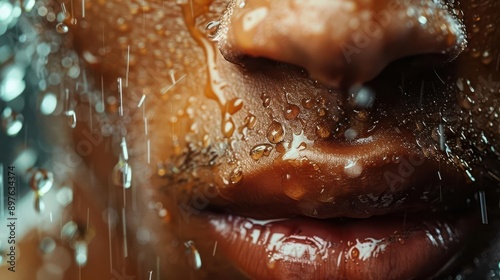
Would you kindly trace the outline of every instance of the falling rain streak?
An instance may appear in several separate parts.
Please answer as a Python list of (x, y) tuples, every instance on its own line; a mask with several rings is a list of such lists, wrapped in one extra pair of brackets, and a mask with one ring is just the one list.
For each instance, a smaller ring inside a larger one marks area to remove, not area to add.
[(486, 201), (485, 192), (483, 191), (479, 191), (478, 193), (480, 202), (481, 214), (481, 219), (483, 224), (488, 224), (488, 218)]
[(123, 91), (122, 78), (120, 77), (118, 78), (117, 79), (118, 87), (119, 97), (119, 101), (120, 103), (119, 108), (119, 112), (120, 116), (123, 116)]
[(186, 241), (184, 244), (186, 251), (187, 263), (188, 261), (189, 266), (195, 270), (201, 269), (202, 263), (201, 257), (195, 245), (194, 241), (189, 240), (191, 241)]
[(132, 183), (132, 171), (131, 167), (128, 162), (128, 149), (125, 137), (123, 137), (121, 141), (121, 151), (118, 162), (115, 166), (113, 170), (113, 182), (116, 186), (120, 186), (126, 189), (130, 188)]

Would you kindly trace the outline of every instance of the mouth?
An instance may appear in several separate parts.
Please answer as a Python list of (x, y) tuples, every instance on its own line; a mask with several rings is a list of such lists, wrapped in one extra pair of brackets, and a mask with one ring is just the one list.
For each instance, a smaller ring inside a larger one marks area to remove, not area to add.
[(305, 218), (297, 218), (274, 221), (264, 221), (230, 215), (209, 214), (208, 218), (211, 232), (217, 241), (219, 250), (247, 276), (252, 279), (428, 279), (436, 276), (453, 266), (454, 260), (460, 256), (461, 249), (471, 233), (472, 225), (479, 219), (473, 219), (471, 214), (417, 216), (392, 216), (376, 217), (360, 220), (317, 220)]
[(373, 134), (370, 141), (361, 140), (347, 147), (317, 144), (302, 150), (293, 150), (294, 144), (284, 144), (289, 150), (282, 153), (269, 164), (250, 167), (243, 166), (245, 177), (235, 185), (219, 189), (219, 195), (211, 201), (210, 210), (203, 214), (211, 236), (216, 240), (222, 254), (251, 279), (416, 279), (434, 277), (452, 268), (471, 238), (472, 230), (480, 220), (477, 214), (468, 207), (463, 207), (472, 196), (471, 188), (464, 183), (463, 176), (458, 170), (414, 152), (401, 143), (409, 143), (408, 139), (391, 140), (385, 136)]

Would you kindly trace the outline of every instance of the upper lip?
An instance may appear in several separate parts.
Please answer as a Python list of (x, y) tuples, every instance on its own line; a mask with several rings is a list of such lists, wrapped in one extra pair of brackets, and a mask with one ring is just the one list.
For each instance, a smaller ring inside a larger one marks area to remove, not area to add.
[(257, 164), (250, 162), (241, 166), (242, 179), (232, 186), (218, 189), (220, 195), (211, 201), (211, 206), (216, 209), (232, 212), (230, 213), (258, 219), (267, 219), (297, 216), (306, 216), (323, 219), (340, 217), (357, 218), (364, 218), (398, 212), (431, 211), (454, 204), (464, 204), (462, 199), (468, 192), (461, 174), (456, 168), (438, 160), (427, 158), (417, 149), (408, 147), (408, 137), (397, 137), (392, 133), (385, 132), (346, 146), (337, 145), (329, 143), (316, 143), (304, 149), (298, 148), (298, 144), (284, 143), (293, 152), (280, 154), (267, 164)]

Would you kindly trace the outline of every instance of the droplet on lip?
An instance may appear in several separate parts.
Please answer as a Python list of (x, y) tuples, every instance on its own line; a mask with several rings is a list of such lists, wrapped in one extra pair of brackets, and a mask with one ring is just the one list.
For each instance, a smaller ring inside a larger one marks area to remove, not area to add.
[(363, 167), (356, 161), (351, 161), (351, 160), (345, 165), (344, 170), (345, 174), (351, 178), (355, 178), (360, 176), (363, 170)]
[(283, 189), (284, 193), (290, 198), (298, 201), (299, 200), (307, 193), (307, 189), (305, 188), (303, 184), (299, 183), (293, 176), (289, 174), (285, 174), (282, 179)]

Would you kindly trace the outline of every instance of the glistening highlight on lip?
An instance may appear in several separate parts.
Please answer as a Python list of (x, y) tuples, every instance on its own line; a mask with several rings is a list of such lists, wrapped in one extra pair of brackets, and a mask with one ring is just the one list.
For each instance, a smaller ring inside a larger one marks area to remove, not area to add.
[(384, 217), (350, 221), (315, 220), (299, 218), (282, 221), (266, 223), (231, 215), (208, 215), (211, 236), (218, 241), (221, 252), (248, 276), (254, 279), (410, 279), (417, 277), (431, 277), (446, 269), (470, 235), (471, 226), (475, 221), (468, 215), (461, 217), (441, 217), (411, 218), (406, 216)]

